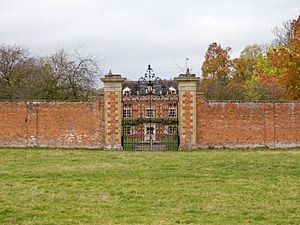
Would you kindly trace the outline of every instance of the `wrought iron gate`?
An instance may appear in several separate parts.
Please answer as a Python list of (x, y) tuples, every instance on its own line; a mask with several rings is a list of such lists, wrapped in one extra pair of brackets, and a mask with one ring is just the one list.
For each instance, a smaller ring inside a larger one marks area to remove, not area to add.
[(124, 150), (177, 150), (179, 145), (178, 126), (178, 86), (176, 81), (172, 80), (162, 80), (154, 74), (150, 64), (145, 74), (145, 75), (138, 79), (138, 81), (126, 81), (123, 83), (122, 94), (123, 116), (122, 126), (123, 128), (122, 143)]

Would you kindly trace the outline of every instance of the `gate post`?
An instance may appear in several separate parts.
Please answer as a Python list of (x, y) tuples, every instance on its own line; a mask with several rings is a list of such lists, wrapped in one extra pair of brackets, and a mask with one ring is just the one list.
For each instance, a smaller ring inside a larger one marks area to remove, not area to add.
[(179, 149), (188, 149), (197, 147), (196, 138), (196, 125), (197, 127), (196, 120), (196, 103), (197, 85), (200, 79), (194, 74), (190, 74), (189, 70), (188, 68), (186, 74), (181, 74), (177, 77), (173, 78), (178, 82), (179, 98), (178, 112), (179, 124), (179, 130), (180, 144)]
[(121, 91), (122, 93), (122, 84), (126, 79), (119, 75), (113, 74), (110, 70), (109, 73), (100, 79), (104, 84), (104, 130), (105, 148), (113, 150), (122, 150), (122, 145), (121, 141), (122, 133), (122, 105), (121, 101), (122, 96)]

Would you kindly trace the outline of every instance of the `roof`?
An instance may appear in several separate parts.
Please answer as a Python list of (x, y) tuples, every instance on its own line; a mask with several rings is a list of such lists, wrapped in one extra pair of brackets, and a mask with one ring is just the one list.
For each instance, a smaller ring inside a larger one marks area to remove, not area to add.
[[(178, 93), (178, 82), (175, 80), (158, 80), (151, 85), (153, 89), (153, 94), (156, 95), (165, 95), (175, 91), (175, 94)], [(147, 82), (148, 81), (140, 81), (142, 82), (134, 81), (124, 81), (122, 85), (122, 90), (129, 93), (134, 96), (137, 95), (142, 95), (142, 96), (147, 94), (149, 89)]]
[[(178, 82), (175, 80), (161, 80), (161, 83), (167, 88), (168, 88), (172, 87), (176, 89), (177, 92), (178, 90)], [(131, 90), (135, 87), (139, 85), (138, 82), (139, 81), (124, 81), (122, 85), (122, 89), (127, 88), (125, 87), (129, 87)]]

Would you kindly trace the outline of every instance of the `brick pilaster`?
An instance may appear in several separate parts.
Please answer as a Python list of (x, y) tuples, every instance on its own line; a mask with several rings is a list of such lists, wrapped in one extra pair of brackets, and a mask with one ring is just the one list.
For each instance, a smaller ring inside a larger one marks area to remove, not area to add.
[(122, 111), (121, 98), (122, 84), (125, 79), (120, 76), (122, 75), (113, 75), (110, 70), (110, 73), (100, 80), (104, 83), (104, 126), (105, 148), (109, 149), (122, 150), (121, 136), (122, 138)]
[(276, 144), (275, 146), (275, 104), (274, 102), (272, 103), (264, 103), (264, 115), (265, 119), (264, 124), (264, 143), (266, 147), (275, 148)]
[(38, 130), (38, 103), (34, 102), (28, 102), (27, 105), (27, 113), (26, 117), (27, 129), (27, 146), (33, 147), (37, 146)]
[(190, 74), (188, 69), (186, 74), (182, 74), (174, 79), (178, 81), (179, 97), (179, 107), (178, 105), (179, 113), (179, 125), (180, 147), (181, 149), (197, 147), (196, 146), (196, 103), (197, 85), (199, 78), (194, 74)]

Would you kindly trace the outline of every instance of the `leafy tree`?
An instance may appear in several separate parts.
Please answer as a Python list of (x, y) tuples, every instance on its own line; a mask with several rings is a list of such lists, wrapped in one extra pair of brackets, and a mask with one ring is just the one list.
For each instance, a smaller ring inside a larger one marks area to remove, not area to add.
[(205, 94), (206, 98), (215, 100), (234, 99), (261, 100), (288, 99), (300, 99), (300, 15), (297, 20), (288, 21), (283, 24), (283, 28), (275, 28), (276, 38), (271, 46), (265, 46), (255, 44), (246, 46), (243, 50), (238, 58), (232, 59), (229, 56), (230, 48), (223, 49), (220, 44), (214, 43), (210, 44), (206, 53), (204, 62), (202, 66), (202, 79), (200, 83), (200, 88)]
[(268, 81), (266, 81), (262, 82), (261, 78), (259, 76), (255, 75), (253, 75), (250, 80), (245, 81), (244, 88), (245, 86), (245, 100), (276, 100), (280, 98), (281, 97), (276, 95), (271, 91), (272, 89), (277, 90), (278, 88), (278, 86), (272, 82)]
[(257, 59), (260, 54), (262, 54), (262, 50), (260, 46), (256, 44), (252, 44), (254, 45), (247, 45), (242, 51), (240, 55), (240, 58)]
[(229, 98), (227, 89), (227, 85), (229, 81), (230, 75), (230, 70), (231, 62), (229, 54), (231, 48), (227, 47), (228, 48), (223, 49), (220, 44), (213, 42), (209, 46), (207, 51), (205, 55), (205, 59), (202, 66), (202, 76), (203, 78), (200, 84), (200, 90), (204, 91), (205, 95), (208, 99), (218, 99)]
[(217, 79), (225, 81), (229, 78), (229, 75), (231, 63), (229, 53), (231, 50), (230, 46), (225, 48), (224, 50), (219, 43), (214, 42), (210, 44), (206, 53), (204, 62), (202, 66), (202, 75), (204, 79), (210, 78)]
[(300, 99), (300, 15), (297, 20), (293, 20), (290, 24), (290, 28), (289, 32), (288, 41), (282, 45), (280, 45), (270, 48), (261, 65), (259, 65), (259, 71), (262, 81), (266, 80), (270, 80), (278, 86), (281, 86), (282, 95), (284, 99)]
[(249, 45), (245, 47), (241, 54), (239, 58), (230, 59), (229, 52), (231, 48), (227, 48), (223, 49), (219, 44), (213, 43), (209, 46), (202, 68), (203, 76), (200, 86), (202, 90), (205, 94), (206, 98), (211, 99), (217, 100), (234, 99), (245, 99), (250, 97), (246, 94), (249, 87), (246, 82), (252, 79), (256, 72), (256, 66), (258, 55), (261, 54), (261, 48), (257, 45)]

